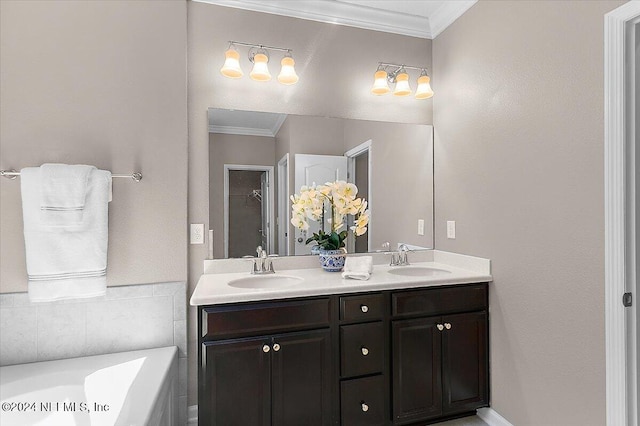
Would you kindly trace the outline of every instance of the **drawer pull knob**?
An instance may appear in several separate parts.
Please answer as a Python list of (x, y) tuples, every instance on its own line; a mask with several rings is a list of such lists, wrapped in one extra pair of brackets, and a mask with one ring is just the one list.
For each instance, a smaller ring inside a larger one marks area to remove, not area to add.
[(369, 349), (363, 346), (362, 348), (361, 346), (361, 351), (363, 356), (367, 356), (369, 353)]
[(270, 350), (270, 349), (269, 345), (265, 345), (267, 344), (263, 345), (262, 349), (264, 353), (268, 353)]
[(369, 310), (368, 306), (366, 305), (361, 305), (361, 310), (363, 313), (367, 313)]
[(437, 324), (437, 327), (439, 331), (442, 331), (444, 328), (445, 327), (441, 324)]
[(361, 406), (363, 412), (367, 412), (369, 410), (369, 406), (364, 402), (363, 403), (362, 401)]
[(280, 346), (278, 343), (274, 343), (273, 348), (274, 351), (277, 352), (279, 351), (281, 347)]
[(453, 326), (449, 323), (445, 323), (444, 326), (447, 330), (450, 330), (452, 327)]

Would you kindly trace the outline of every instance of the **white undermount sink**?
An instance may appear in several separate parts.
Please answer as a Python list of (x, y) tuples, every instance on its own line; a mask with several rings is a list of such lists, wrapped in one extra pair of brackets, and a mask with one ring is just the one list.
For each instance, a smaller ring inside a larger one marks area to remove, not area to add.
[(229, 286), (237, 288), (258, 289), (271, 289), (296, 285), (301, 283), (304, 279), (294, 276), (271, 274), (273, 275), (256, 275), (235, 279), (228, 282)]
[(432, 267), (422, 266), (400, 266), (389, 270), (388, 269), (388, 273), (396, 275), (406, 276), (423, 277), (442, 275), (449, 274), (452, 272), (447, 270)]

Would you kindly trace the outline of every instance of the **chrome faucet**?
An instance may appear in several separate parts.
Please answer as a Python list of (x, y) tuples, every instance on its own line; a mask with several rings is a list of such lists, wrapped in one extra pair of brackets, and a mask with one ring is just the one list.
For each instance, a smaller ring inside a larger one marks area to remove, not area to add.
[(405, 266), (410, 265), (407, 254), (410, 250), (406, 244), (402, 243), (403, 244), (399, 244), (397, 252), (391, 252), (391, 259), (390, 266)]
[(275, 273), (272, 258), (279, 256), (277, 254), (267, 255), (266, 251), (259, 245), (256, 250), (257, 255), (256, 258), (253, 258), (253, 264), (251, 274), (268, 274)]
[(398, 250), (398, 264), (399, 266), (403, 266), (410, 265), (407, 254), (410, 250), (408, 246), (403, 243), (399, 245)]

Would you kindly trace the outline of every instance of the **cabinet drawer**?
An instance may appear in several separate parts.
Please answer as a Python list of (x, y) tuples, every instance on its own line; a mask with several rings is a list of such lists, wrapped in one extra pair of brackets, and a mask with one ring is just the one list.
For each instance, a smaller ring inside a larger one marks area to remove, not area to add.
[(202, 338), (227, 338), (231, 336), (245, 336), (267, 334), (275, 332), (299, 330), (329, 326), (330, 322), (330, 298), (294, 301), (260, 303), (243, 305), (215, 306), (206, 307), (202, 309)]
[(350, 377), (375, 373), (382, 372), (384, 365), (384, 330), (382, 321), (373, 323), (346, 325), (340, 327), (341, 360), (341, 371), (342, 377)]
[(384, 403), (385, 393), (383, 375), (344, 381), (341, 382), (341, 426), (376, 426), (385, 424)]
[(340, 297), (340, 319), (344, 321), (364, 321), (381, 319), (383, 315), (383, 298), (382, 294), (373, 294), (369, 295), (361, 295)]
[(486, 309), (487, 307), (487, 288), (485, 283), (476, 285), (419, 290), (415, 291), (399, 292), (392, 294), (392, 316), (419, 315), (436, 315)]

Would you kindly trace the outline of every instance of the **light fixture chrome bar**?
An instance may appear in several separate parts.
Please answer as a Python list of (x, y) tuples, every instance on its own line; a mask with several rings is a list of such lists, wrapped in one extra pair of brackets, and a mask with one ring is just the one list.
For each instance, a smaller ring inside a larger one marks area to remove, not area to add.
[(425, 70), (427, 70), (427, 67), (421, 67), (413, 66), (402, 64), (387, 63), (383, 62), (379, 62), (378, 64), (379, 68), (380, 66), (385, 67), (395, 67), (399, 69), (405, 68), (406, 69)]
[[(131, 174), (112, 174), (111, 177), (114, 178), (129, 178), (139, 183), (142, 179), (142, 174), (138, 172), (135, 172)], [(13, 180), (20, 176), (20, 172), (13, 170), (0, 170), (0, 176)]]
[(241, 42), (233, 41), (229, 41), (230, 46), (231, 45), (237, 45), (250, 47), (254, 47), (259, 49), (263, 49), (279, 51), (288, 52), (290, 53), (294, 51), (293, 50), (288, 48), (285, 48), (269, 46), (258, 44), (254, 44)]

